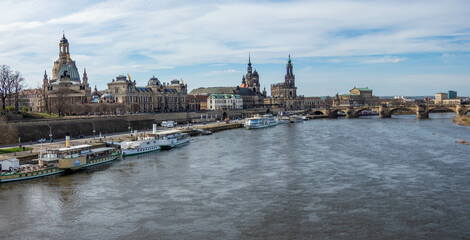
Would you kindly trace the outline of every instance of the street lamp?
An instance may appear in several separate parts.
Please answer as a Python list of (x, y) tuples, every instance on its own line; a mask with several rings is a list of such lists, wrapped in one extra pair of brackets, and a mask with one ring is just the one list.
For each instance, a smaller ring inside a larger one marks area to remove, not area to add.
[(50, 125), (49, 124), (45, 124), (49, 127), (50, 132), (49, 130), (50, 143), (52, 143), (53, 139), (52, 138), (53, 134), (52, 136), (52, 129)]
[(131, 135), (131, 131), (130, 120), (126, 120), (128, 123), (129, 137)]
[(95, 134), (96, 130), (95, 129), (95, 125), (93, 121), (91, 121), (91, 122), (93, 126), (93, 134), (95, 140)]

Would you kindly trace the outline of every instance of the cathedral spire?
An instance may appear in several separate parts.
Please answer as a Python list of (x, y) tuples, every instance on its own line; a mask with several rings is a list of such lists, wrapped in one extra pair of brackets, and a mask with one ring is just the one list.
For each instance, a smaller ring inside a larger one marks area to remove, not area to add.
[(251, 61), (251, 55), (249, 52), (249, 60), (247, 70), (248, 74), (251, 74), (252, 72), (252, 68), (251, 64), (252, 66)]

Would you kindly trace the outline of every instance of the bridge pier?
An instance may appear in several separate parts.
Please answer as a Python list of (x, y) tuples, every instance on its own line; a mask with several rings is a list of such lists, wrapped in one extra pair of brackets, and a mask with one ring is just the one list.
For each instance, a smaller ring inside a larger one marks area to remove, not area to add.
[(346, 118), (359, 118), (359, 112), (354, 111), (354, 109), (353, 108), (349, 108), (346, 112)]
[(417, 119), (428, 119), (429, 117), (429, 112), (426, 111), (426, 106), (419, 106), (416, 113), (417, 115)]
[(379, 107), (379, 118), (391, 118), (391, 114), (388, 108), (384, 107), (380, 106), (382, 107)]

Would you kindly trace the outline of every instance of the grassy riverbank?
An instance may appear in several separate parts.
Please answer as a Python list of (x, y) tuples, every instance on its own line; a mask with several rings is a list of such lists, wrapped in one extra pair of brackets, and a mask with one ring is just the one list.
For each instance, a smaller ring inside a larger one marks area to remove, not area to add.
[[(0, 149), (0, 154), (10, 153), (19, 152), (23, 151), (23, 148), (17, 147), (13, 147), (15, 148)], [(28, 151), (33, 149), (34, 148), (26, 147), (25, 147), (24, 151)]]

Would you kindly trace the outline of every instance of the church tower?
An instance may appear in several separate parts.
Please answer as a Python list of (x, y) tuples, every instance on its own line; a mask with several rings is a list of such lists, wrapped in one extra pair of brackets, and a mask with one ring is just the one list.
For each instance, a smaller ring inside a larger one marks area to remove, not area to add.
[(87, 78), (86, 68), (84, 68), (83, 78), (82, 81), (82, 85), (86, 86), (87, 84), (88, 86), (88, 76)]
[(288, 64), (286, 66), (285, 84), (288, 87), (295, 87), (295, 75), (293, 73), (293, 67), (292, 62), (290, 58), (290, 53), (289, 55)]
[(61, 76), (65, 76), (69, 75), (69, 81), (72, 81), (74, 83), (80, 83), (80, 76), (77, 68), (74, 61), (70, 58), (69, 43), (64, 33), (63, 36), (59, 43), (59, 58), (54, 62), (54, 66), (52, 72), (52, 82), (60, 81)]
[(245, 88), (249, 88), (256, 94), (261, 94), (261, 91), (259, 81), (259, 75), (255, 68), (254, 72), (252, 71), (251, 56), (249, 53), (249, 60), (247, 69), (247, 73), (244, 78), (246, 82), (246, 84), (241, 83), (247, 87)]
[(68, 60), (67, 59), (69, 56), (69, 45), (68, 41), (65, 37), (65, 33), (63, 33), (63, 36), (61, 40), (60, 39), (59, 48), (60, 52), (59, 54), (59, 58)]
[(43, 81), (43, 86), (48, 86), (49, 85), (48, 78), (46, 70), (45, 71)]
[(250, 53), (249, 56), (249, 60), (247, 70), (247, 75), (252, 73), (251, 58)]

